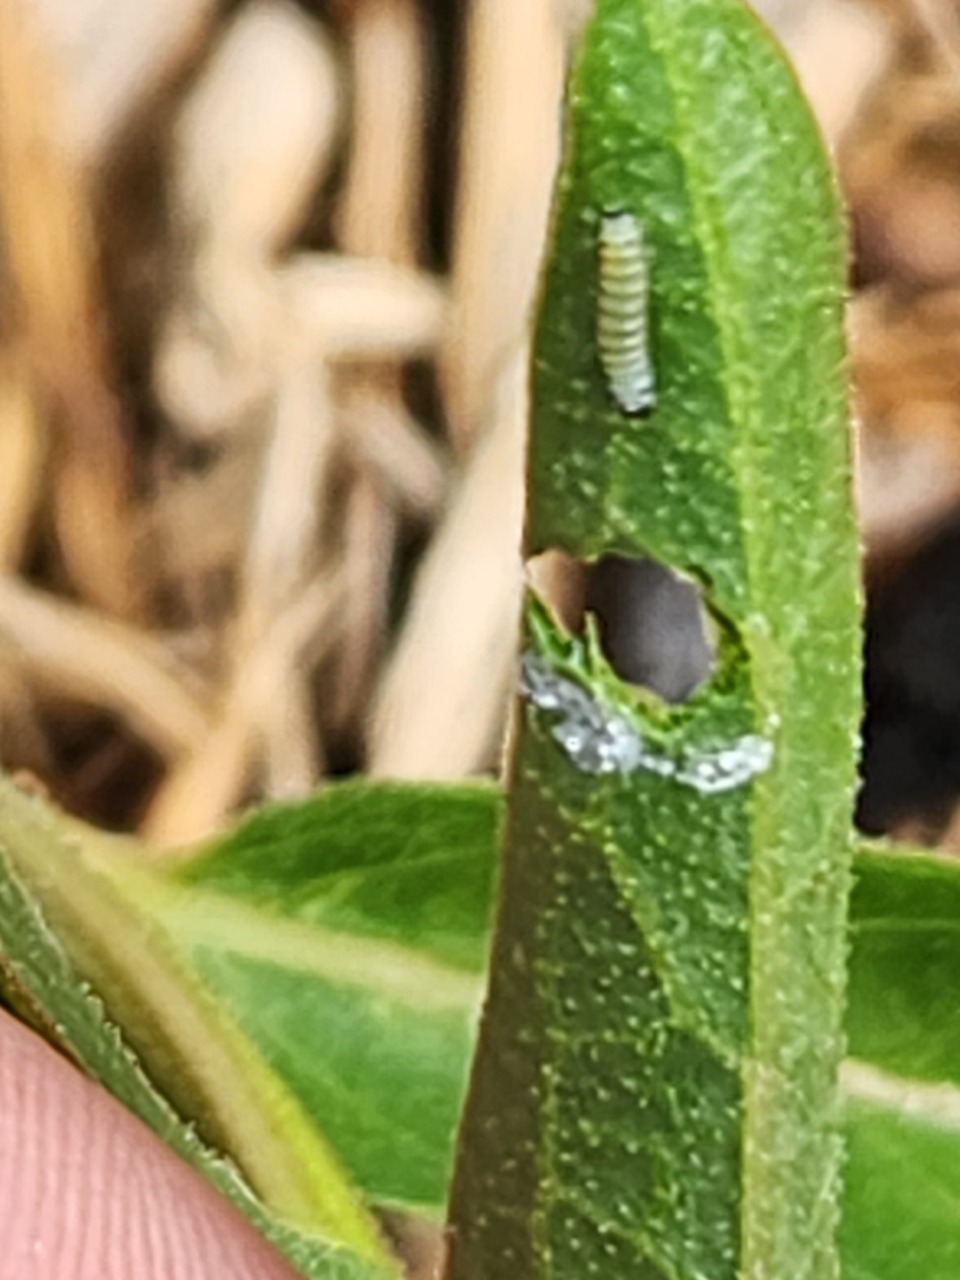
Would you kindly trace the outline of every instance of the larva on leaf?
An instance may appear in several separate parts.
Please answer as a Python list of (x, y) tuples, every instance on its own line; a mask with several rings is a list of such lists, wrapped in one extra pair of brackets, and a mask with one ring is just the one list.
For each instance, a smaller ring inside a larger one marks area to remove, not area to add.
[(603, 214), (599, 228), (597, 327), (597, 340), (600, 361), (612, 396), (624, 413), (634, 415), (649, 411), (656, 403), (655, 381), (649, 346), (649, 285), (650, 257), (640, 221), (630, 213)]

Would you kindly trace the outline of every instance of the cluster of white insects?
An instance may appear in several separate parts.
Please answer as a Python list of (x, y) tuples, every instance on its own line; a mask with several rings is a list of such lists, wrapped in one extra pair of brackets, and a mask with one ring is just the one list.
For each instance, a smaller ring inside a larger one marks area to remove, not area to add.
[(650, 350), (650, 254), (641, 223), (631, 213), (604, 213), (600, 223), (598, 249), (597, 342), (600, 361), (611, 395), (624, 413), (633, 416), (647, 412), (656, 404), (655, 377)]
[(670, 756), (652, 750), (627, 716), (601, 704), (580, 685), (554, 672), (544, 660), (528, 652), (522, 658), (520, 693), (537, 710), (552, 719), (550, 734), (579, 771), (593, 775), (627, 775), (640, 771), (656, 774), (709, 796), (736, 789), (767, 770), (773, 761), (773, 745), (760, 735), (746, 735), (718, 748)]

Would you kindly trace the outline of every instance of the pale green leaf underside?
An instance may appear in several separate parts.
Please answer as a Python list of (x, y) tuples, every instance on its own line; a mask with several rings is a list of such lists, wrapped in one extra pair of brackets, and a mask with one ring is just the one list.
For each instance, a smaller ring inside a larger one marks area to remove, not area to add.
[[(370, 1280), (385, 1273), (373, 1261), (387, 1262), (379, 1242), (318, 1135), (280, 1080), (258, 1059), (251, 1044), (235, 1030), (160, 933), (94, 868), (95, 855), (78, 834), (38, 801), (25, 797), (0, 777), (0, 987), (13, 1007), (123, 1102), (212, 1183), (311, 1280)], [(245, 1109), (245, 1121), (238, 1125), (233, 1107)], [(272, 1141), (263, 1140), (265, 1126), (274, 1129)], [(224, 1140), (216, 1148), (209, 1139), (212, 1133)], [(179, 1024), (171, 1030), (171, 1009)]]
[(498, 795), (491, 787), (440, 788), (347, 784), (326, 790), (304, 805), (264, 810), (223, 840), (170, 868), (178, 892), (152, 892), (143, 899), (173, 933), (202, 975), (302, 1103), (361, 1188), (377, 1203), (416, 1207), (438, 1217), (445, 1199), (449, 1162), (482, 988), (499, 811)]

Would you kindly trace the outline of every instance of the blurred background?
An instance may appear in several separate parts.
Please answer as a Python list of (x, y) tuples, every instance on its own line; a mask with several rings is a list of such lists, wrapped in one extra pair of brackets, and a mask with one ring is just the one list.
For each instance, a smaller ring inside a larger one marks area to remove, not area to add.
[[(252, 801), (300, 796), (338, 775), (455, 779), (496, 771), (509, 698), (519, 597), (526, 337), (557, 149), (564, 55), (583, 0), (0, 0), (0, 758), (79, 816), (168, 845), (204, 836)], [(852, 225), (850, 329), (868, 608), (862, 828), (960, 849), (960, 4), (954, 0), (756, 0), (790, 53), (834, 154)]]

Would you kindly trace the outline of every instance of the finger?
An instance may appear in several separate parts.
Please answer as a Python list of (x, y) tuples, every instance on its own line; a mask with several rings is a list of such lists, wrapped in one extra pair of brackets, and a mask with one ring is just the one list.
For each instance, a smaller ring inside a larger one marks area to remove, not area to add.
[(253, 1230), (237, 1212), (131, 1114), (9, 1015), (0, 1011), (0, 1280), (183, 1280), (295, 1280), (295, 1273)]

